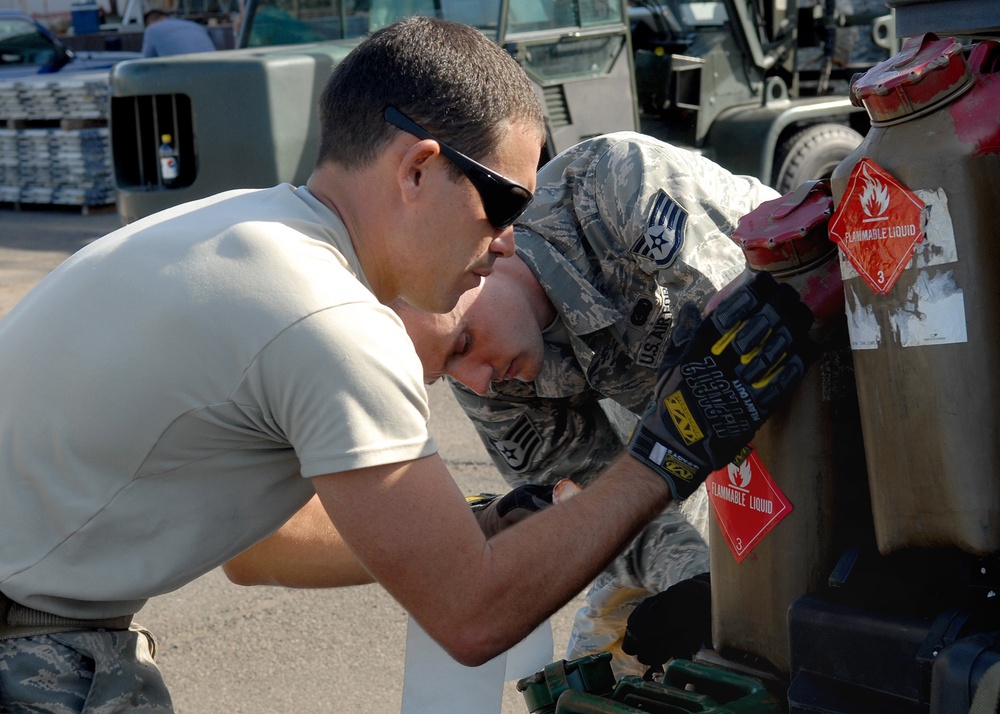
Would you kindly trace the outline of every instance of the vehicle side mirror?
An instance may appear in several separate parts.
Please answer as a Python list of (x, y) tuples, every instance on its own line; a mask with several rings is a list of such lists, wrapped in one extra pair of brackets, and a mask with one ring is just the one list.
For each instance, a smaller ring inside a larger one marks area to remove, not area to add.
[(62, 45), (53, 45), (53, 56), (46, 69), (47, 72), (55, 72), (59, 70), (71, 61), (73, 54), (71, 50)]

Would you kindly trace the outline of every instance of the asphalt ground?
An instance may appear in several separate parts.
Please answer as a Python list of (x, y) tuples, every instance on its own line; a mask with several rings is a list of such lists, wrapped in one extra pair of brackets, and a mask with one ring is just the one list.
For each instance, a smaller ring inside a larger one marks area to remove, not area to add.
[[(158, 643), (157, 660), (170, 688), (178, 714), (246, 713), (291, 714), (331, 713), (380, 714), (400, 712), (407, 618), (401, 607), (377, 585), (329, 590), (298, 590), (269, 587), (246, 588), (232, 585), (218, 569), (174, 592), (153, 599), (135, 619), (155, 633)], [(113, 209), (18, 210), (0, 208), (0, 316), (5, 315), (25, 293), (72, 253), (120, 225)], [(472, 427), (444, 384), (431, 387), (431, 429), (456, 480), (465, 493), (502, 492), (507, 488), (494, 469)], [(552, 618), (555, 644), (554, 660), (562, 657), (573, 614), (582, 602), (578, 598)], [(505, 686), (502, 714), (524, 714), (528, 710), (512, 681)], [(572, 542), (541, 546), (573, 548)]]

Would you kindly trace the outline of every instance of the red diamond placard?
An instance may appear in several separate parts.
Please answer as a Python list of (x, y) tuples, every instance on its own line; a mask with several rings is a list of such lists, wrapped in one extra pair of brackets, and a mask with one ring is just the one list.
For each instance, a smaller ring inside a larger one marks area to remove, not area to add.
[(755, 451), (751, 451), (748, 457), (738, 466), (731, 464), (710, 474), (706, 482), (710, 503), (717, 522), (737, 562), (741, 562), (772, 528), (792, 511), (792, 506), (776, 485)]
[(870, 159), (862, 158), (853, 169), (845, 192), (829, 226), (830, 237), (835, 241), (862, 278), (876, 294), (888, 294), (913, 255), (915, 245), (923, 240), (925, 205), (918, 197)]

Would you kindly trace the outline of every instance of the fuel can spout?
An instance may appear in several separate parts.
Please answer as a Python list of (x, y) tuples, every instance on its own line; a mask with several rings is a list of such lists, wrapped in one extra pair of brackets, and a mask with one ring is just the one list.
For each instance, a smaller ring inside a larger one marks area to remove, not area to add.
[(778, 280), (792, 285), (811, 309), (819, 324), (842, 314), (844, 301), (842, 283), (837, 260), (837, 246), (828, 238), (827, 225), (833, 213), (833, 201), (829, 181), (816, 180), (804, 183), (796, 190), (779, 198), (764, 203), (740, 221), (732, 238), (741, 246), (751, 270), (769, 272)]

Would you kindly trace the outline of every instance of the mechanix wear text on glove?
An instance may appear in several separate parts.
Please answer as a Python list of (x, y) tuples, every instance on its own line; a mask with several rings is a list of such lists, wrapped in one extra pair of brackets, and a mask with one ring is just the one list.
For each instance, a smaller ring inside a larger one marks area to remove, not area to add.
[(800, 380), (808, 363), (814, 358), (815, 347), (807, 335), (813, 316), (791, 287), (776, 283), (768, 273), (761, 273), (748, 282), (741, 280), (726, 288), (713, 311), (703, 320), (692, 303), (681, 306), (652, 399), (629, 440), (628, 451), (651, 466), (666, 479), (676, 500), (689, 496), (708, 474), (743, 454), (752, 436)]

